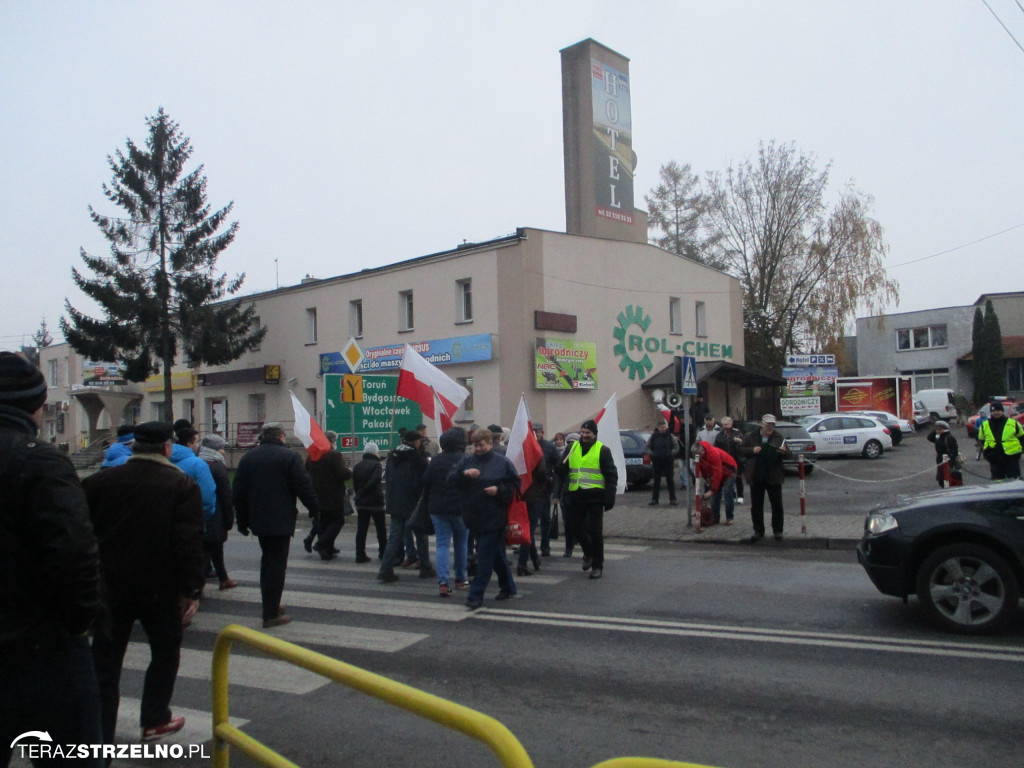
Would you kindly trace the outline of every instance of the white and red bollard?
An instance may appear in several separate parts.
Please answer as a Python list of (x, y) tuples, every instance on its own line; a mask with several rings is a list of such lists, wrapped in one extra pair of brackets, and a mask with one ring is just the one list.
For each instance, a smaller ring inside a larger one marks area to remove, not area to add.
[(805, 459), (803, 454), (799, 454), (799, 461), (800, 499), (801, 533), (807, 534), (806, 521), (806, 499), (805, 476)]
[(700, 460), (695, 455), (694, 464), (694, 478), (695, 500), (696, 520), (695, 533), (703, 533), (702, 522), (702, 511), (703, 497), (702, 480), (700, 472)]

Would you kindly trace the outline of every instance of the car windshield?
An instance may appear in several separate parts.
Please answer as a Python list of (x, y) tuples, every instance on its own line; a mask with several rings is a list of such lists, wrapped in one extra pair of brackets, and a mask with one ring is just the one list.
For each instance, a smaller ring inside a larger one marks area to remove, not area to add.
[(816, 415), (807, 415), (795, 419), (796, 423), (797, 423), (806, 429), (815, 423), (820, 417)]

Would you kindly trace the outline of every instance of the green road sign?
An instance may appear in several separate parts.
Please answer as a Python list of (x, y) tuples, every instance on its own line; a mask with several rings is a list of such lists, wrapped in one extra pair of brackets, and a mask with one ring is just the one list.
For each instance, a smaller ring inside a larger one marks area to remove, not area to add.
[(345, 375), (339, 374), (324, 374), (326, 398), (326, 429), (337, 432), (342, 452), (361, 453), (367, 442), (375, 442), (383, 453), (389, 450), (397, 443), (399, 428), (414, 429), (424, 420), (419, 406), (410, 400), (396, 397), (397, 375), (362, 375), (362, 402), (346, 402), (343, 388)]

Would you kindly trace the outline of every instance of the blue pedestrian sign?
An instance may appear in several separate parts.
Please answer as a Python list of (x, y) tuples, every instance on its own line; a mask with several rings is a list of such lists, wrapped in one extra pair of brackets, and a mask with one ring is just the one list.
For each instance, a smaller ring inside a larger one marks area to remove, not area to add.
[(694, 356), (682, 356), (682, 395), (696, 395), (698, 392), (696, 372), (696, 360)]

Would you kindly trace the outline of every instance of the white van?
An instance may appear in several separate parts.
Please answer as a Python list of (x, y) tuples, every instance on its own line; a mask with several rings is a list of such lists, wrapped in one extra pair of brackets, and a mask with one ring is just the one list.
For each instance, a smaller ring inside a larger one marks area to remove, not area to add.
[(927, 389), (919, 391), (913, 395), (913, 400), (922, 402), (929, 415), (931, 423), (941, 419), (949, 422), (958, 421), (958, 416), (954, 401), (954, 393), (952, 389)]

